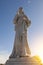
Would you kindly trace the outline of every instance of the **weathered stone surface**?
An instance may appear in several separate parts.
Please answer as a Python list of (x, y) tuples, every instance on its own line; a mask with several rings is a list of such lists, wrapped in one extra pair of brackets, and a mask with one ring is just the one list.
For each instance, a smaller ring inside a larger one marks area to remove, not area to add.
[(20, 7), (14, 19), (14, 22), (13, 22), (15, 25), (15, 31), (16, 31), (14, 44), (13, 48), (12, 53), (9, 58), (14, 58), (18, 56), (20, 57), (21, 55), (21, 57), (26, 56), (26, 53), (29, 57), (31, 54), (28, 44), (27, 39), (27, 28), (30, 26), (31, 22), (28, 18), (24, 13), (23, 9)]
[(33, 59), (35, 58), (30, 57), (31, 53), (28, 45), (27, 38), (27, 28), (30, 26), (31, 22), (28, 18), (24, 13), (22, 9), (23, 8), (19, 8), (19, 11), (18, 11), (16, 16), (15, 17), (14, 21), (16, 34), (15, 37), (14, 45), (12, 53), (9, 58), (6, 62), (5, 65), (40, 65), (39, 61), (38, 63), (37, 60)]
[(8, 60), (7, 61), (5, 65), (40, 65), (40, 63), (39, 63), (34, 59), (30, 57), (23, 57), (19, 58), (12, 58)]

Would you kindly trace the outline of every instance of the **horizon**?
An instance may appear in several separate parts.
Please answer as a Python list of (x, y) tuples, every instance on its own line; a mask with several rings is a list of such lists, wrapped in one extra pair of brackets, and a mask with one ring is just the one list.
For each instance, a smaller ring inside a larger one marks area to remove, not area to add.
[(10, 54), (11, 54), (13, 47), (13, 45), (15, 37), (15, 32), (14, 27), (15, 29), (14, 25), (15, 26), (13, 23), (13, 20), (17, 12), (19, 7), (23, 7), (24, 11), (24, 12), (29, 19), (31, 20), (31, 24), (29, 28), (28, 29), (27, 36), (28, 40), (28, 44), (30, 48), (31, 54), (33, 56), (38, 55), (41, 59), (43, 63), (43, 0), (23, 0), (25, 1), (21, 0), (15, 0), (17, 1), (11, 0), (0, 0), (0, 63), (5, 63), (7, 59), (8, 59)]

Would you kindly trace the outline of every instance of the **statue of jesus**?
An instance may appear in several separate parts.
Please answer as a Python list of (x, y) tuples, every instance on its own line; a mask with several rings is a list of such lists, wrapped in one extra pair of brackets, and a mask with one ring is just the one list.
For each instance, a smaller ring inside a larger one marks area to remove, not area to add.
[(15, 36), (15, 40), (13, 49), (12, 53), (9, 58), (22, 57), (29, 56), (31, 53), (28, 45), (27, 38), (27, 28), (30, 26), (31, 22), (26, 15), (25, 15), (22, 7), (20, 7), (15, 17), (13, 22), (15, 25), (15, 29), (16, 33)]

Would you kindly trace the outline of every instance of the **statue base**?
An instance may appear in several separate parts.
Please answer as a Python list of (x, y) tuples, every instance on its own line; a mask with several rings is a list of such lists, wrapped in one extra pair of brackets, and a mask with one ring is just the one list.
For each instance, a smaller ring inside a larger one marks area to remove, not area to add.
[(6, 61), (5, 65), (39, 65), (41, 64), (34, 59), (30, 57), (21, 57), (19, 58), (12, 58)]

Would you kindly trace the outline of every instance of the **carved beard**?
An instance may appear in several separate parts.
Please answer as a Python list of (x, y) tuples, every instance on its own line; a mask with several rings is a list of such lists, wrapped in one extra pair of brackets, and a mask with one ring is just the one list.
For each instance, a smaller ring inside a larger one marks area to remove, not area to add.
[(20, 13), (20, 9), (17, 14), (19, 15), (20, 14), (24, 14), (23, 9)]

